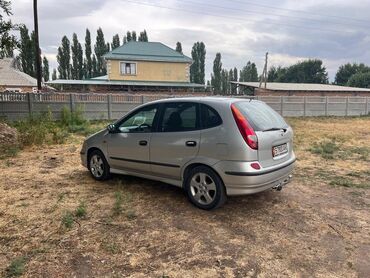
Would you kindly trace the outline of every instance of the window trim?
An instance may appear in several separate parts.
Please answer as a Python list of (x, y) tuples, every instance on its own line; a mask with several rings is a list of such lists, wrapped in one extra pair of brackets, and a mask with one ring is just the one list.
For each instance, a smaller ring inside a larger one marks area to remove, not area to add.
[[(126, 115), (114, 123), (116, 127), (117, 131), (117, 133), (128, 134), (138, 134), (138, 133), (142, 134), (146, 134), (156, 132), (157, 128), (158, 118), (161, 111), (161, 106), (158, 104), (150, 104), (143, 106), (139, 107)], [(152, 109), (156, 108), (157, 109), (154, 117), (151, 129), (151, 131), (147, 132), (124, 132), (119, 129), (120, 125), (131, 117), (144, 110), (149, 110), (152, 108), (150, 107), (154, 107)]]
[[(160, 111), (156, 124), (155, 131), (153, 132), (164, 133), (180, 133), (198, 131), (202, 129), (201, 125), (200, 116), (200, 104), (196, 102), (190, 101), (178, 101), (174, 102), (166, 102), (161, 104)], [(177, 131), (169, 132), (171, 131), (161, 131), (160, 128), (164, 118), (164, 114), (165, 110), (168, 105), (172, 105), (185, 104), (183, 103), (191, 104), (195, 105), (196, 109), (196, 128), (191, 130)]]
[[(138, 69), (137, 65), (138, 63), (134, 61), (120, 61), (119, 66), (120, 75), (123, 76), (137, 76)], [(127, 63), (131, 64), (135, 64), (135, 74), (127, 74), (123, 72), (122, 71), (122, 64), (127, 64)]]

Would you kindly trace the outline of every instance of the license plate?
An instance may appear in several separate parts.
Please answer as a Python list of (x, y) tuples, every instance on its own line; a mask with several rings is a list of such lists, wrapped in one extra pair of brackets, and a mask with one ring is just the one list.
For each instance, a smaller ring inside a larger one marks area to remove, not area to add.
[(281, 145), (275, 146), (272, 148), (272, 153), (273, 157), (276, 157), (284, 154), (288, 152), (288, 147), (286, 143)]

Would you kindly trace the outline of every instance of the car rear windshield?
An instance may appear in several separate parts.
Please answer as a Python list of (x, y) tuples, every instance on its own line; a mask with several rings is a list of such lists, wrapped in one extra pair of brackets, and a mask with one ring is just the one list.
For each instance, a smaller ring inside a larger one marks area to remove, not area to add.
[(263, 102), (255, 101), (242, 101), (235, 103), (235, 105), (252, 126), (255, 131), (262, 131), (277, 128), (287, 128), (288, 126), (282, 117), (275, 111)]

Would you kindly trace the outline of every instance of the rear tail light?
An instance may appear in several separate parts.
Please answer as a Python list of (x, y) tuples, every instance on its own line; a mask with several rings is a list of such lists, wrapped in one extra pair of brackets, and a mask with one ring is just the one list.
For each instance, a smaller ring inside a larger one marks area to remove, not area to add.
[(260, 164), (255, 162), (256, 163), (252, 163), (250, 164), (252, 168), (257, 170), (261, 169), (261, 168)]
[(234, 104), (232, 104), (231, 107), (232, 112), (237, 125), (242, 136), (249, 147), (255, 150), (259, 149), (258, 148), (258, 140), (256, 135), (252, 127), (247, 120)]

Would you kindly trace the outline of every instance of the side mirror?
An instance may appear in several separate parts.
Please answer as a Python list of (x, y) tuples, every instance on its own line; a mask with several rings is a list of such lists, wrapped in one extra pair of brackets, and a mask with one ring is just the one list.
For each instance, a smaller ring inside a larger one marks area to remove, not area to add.
[(113, 124), (109, 124), (107, 127), (108, 132), (111, 133), (117, 133), (117, 129), (115, 125)]

